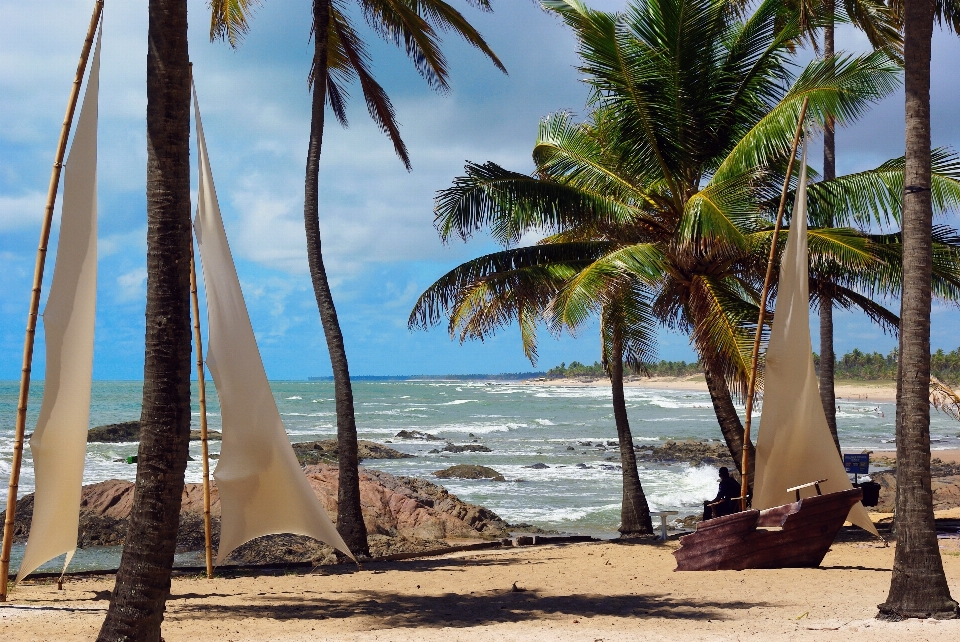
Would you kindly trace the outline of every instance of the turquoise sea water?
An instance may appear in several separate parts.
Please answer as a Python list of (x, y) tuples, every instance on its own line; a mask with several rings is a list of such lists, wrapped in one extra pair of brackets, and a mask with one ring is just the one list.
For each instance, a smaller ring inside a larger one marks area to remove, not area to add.
[[(430, 478), (432, 472), (459, 463), (485, 464), (504, 474), (506, 482), (444, 480), (443, 485), (466, 501), (484, 505), (512, 523), (528, 523), (568, 532), (614, 536), (618, 525), (621, 490), (618, 451), (608, 388), (534, 385), (519, 382), (445, 381), (363, 382), (354, 383), (359, 437), (385, 443), (417, 457), (411, 459), (368, 461), (363, 465), (397, 474)], [(626, 394), (633, 436), (638, 448), (672, 439), (720, 439), (719, 431), (707, 392), (628, 388)], [(336, 435), (332, 382), (271, 382), (274, 396), (292, 442), (331, 438)], [(717, 474), (713, 467), (640, 465), (641, 482), (653, 510), (679, 510), (683, 516), (699, 511), (703, 500), (715, 495)], [(866, 401), (841, 401), (838, 421), (841, 441), (844, 448), (894, 449), (894, 404)], [(93, 382), (90, 427), (139, 418), (142, 382), (99, 382)], [(114, 461), (136, 453), (137, 443), (88, 445), (84, 484), (115, 478), (134, 480), (136, 466)], [(0, 381), (0, 501), (6, 501), (18, 383)], [(960, 448), (959, 424), (935, 412), (931, 422), (934, 448)], [(444, 442), (485, 444), (491, 453), (429, 454), (430, 450), (443, 448)], [(28, 448), (25, 455), (20, 484), (20, 495), (33, 491), (33, 470)], [(210, 429), (221, 430), (220, 411), (212, 385), (208, 385)], [(435, 434), (439, 441), (408, 441), (394, 437), (401, 428)], [(190, 448), (196, 461), (188, 463), (187, 481), (202, 481), (198, 442)], [(27, 431), (35, 424), (43, 383), (33, 385)], [(116, 550), (80, 552), (71, 567), (85, 566), (85, 554), (116, 559)], [(548, 465), (545, 469), (526, 468), (536, 462)], [(219, 443), (213, 441), (210, 452), (219, 452)]]

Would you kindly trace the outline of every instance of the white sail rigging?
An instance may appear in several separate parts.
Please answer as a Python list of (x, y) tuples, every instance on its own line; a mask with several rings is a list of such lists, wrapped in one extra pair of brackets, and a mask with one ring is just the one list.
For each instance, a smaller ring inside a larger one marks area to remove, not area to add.
[[(828, 480), (820, 485), (824, 493), (838, 492), (852, 488), (827, 423), (820, 396), (813, 358), (809, 324), (809, 285), (806, 182), (806, 153), (804, 148), (792, 220), (781, 265), (775, 313), (765, 360), (764, 379), (764, 400), (756, 449), (756, 470), (752, 508), (761, 510), (796, 501), (787, 488), (822, 479)], [(878, 534), (862, 503), (857, 503), (850, 511), (848, 520), (864, 529)], [(803, 490), (807, 494), (815, 494), (813, 487)]]
[(82, 480), (87, 440), (91, 390), (96, 304), (97, 268), (97, 147), (100, 41), (98, 37), (87, 86), (70, 153), (65, 166), (62, 215), (54, 274), (43, 318), (46, 349), (46, 369), (43, 396), (38, 422), (30, 442), (35, 474), (35, 497), (30, 533), (17, 578), (17, 582), (51, 559), (66, 553), (64, 571), (77, 547)]
[(194, 99), (200, 176), (197, 214), (194, 225), (201, 256), (208, 313), (209, 334), (207, 360), (220, 399), (222, 422), (222, 440), (220, 457), (214, 474), (219, 492), (221, 508), (221, 533), (217, 559), (218, 565), (237, 547), (255, 537), (279, 533), (306, 535), (322, 541), (353, 557), (315, 495), (294, 454), (270, 389), (257, 345), (224, 229), (216, 195), (194, 87)]

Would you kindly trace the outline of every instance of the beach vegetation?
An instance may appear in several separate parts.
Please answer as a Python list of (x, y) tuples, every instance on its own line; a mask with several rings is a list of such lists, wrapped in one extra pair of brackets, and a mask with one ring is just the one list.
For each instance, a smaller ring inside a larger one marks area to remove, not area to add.
[[(307, 152), (304, 209), (307, 255), (311, 279), (330, 358), (334, 381), (339, 459), (339, 474), (337, 528), (346, 543), (355, 554), (368, 557), (369, 550), (361, 508), (357, 435), (353, 393), (343, 336), (321, 251), (319, 185), (319, 169), (327, 105), (341, 126), (347, 127), (346, 108), (350, 85), (359, 84), (369, 115), (391, 142), (398, 157), (408, 170), (411, 166), (408, 151), (400, 135), (394, 107), (388, 95), (373, 75), (367, 43), (355, 24), (348, 0), (312, 0), (311, 28), (314, 50), (308, 80), (312, 92), (311, 125)], [(442, 91), (449, 89), (448, 63), (441, 48), (441, 32), (452, 32), (483, 53), (499, 70), (506, 71), (503, 65), (481, 36), (460, 12), (442, 0), (357, 0), (356, 5), (370, 29), (379, 37), (401, 48), (430, 87)], [(259, 0), (212, 0), (211, 39), (223, 39), (235, 48), (249, 30), (251, 13)], [(468, 0), (468, 4), (483, 11), (493, 10), (488, 0)]]
[[(697, 350), (722, 432), (736, 462), (743, 447), (743, 427), (732, 397), (745, 391), (760, 290), (793, 134), (803, 99), (809, 99), (810, 127), (821, 127), (828, 115), (842, 124), (854, 120), (898, 85), (899, 65), (884, 52), (812, 61), (798, 72), (794, 52), (803, 32), (796, 17), (784, 14), (782, 2), (762, 2), (752, 14), (742, 16), (717, 0), (654, 0), (632, 3), (620, 14), (593, 11), (576, 0), (546, 2), (577, 35), (582, 72), (591, 90), (588, 115), (579, 123), (567, 112), (543, 118), (533, 150), (534, 172), (525, 175), (491, 163), (467, 163), (466, 172), (437, 196), (435, 225), (444, 241), (487, 232), (506, 249), (462, 264), (439, 279), (420, 297), (411, 316), (412, 327), (428, 327), (447, 317), (451, 337), (480, 338), (517, 320), (527, 356), (536, 360), (536, 329), (541, 321), (554, 333), (581, 328), (590, 316), (631, 292), (638, 320), (688, 334)], [(859, 309), (893, 332), (899, 319), (878, 301), (899, 290), (900, 246), (898, 234), (875, 234), (823, 223), (824, 216), (852, 225), (897, 220), (904, 161), (896, 158), (872, 170), (813, 183), (808, 189), (812, 303), (828, 290), (835, 306)], [(933, 189), (940, 207), (960, 202), (960, 165), (952, 154), (939, 151)], [(957, 248), (950, 230), (940, 229), (938, 291), (957, 298)], [(544, 237), (533, 246), (519, 245), (528, 233)], [(649, 341), (645, 361), (654, 361)]]

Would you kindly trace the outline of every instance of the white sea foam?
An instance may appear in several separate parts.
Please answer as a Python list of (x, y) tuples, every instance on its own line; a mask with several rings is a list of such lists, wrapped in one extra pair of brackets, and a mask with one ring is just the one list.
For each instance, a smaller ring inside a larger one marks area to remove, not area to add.
[(551, 420), (542, 418), (538, 418), (533, 420), (536, 424), (544, 426), (553, 426), (558, 425)]
[(479, 400), (473, 399), (459, 399), (448, 402), (442, 403), (437, 405), (443, 406), (460, 405), (464, 404), (469, 403), (479, 402)]
[(289, 400), (302, 400), (302, 397), (300, 396), (291, 396), (284, 399)]

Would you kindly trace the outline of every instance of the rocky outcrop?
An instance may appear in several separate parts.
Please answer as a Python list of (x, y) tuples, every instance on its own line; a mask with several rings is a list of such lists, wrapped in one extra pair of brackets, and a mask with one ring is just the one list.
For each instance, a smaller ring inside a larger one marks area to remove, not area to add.
[[(442, 546), (436, 542), (448, 539), (495, 539), (509, 535), (508, 524), (490, 510), (464, 502), (441, 487), (422, 479), (394, 476), (384, 472), (360, 468), (361, 502), (365, 524), (371, 539), (371, 550), (384, 554), (425, 550)], [(133, 504), (133, 484), (127, 481), (109, 480), (85, 486), (82, 490), (79, 546), (121, 546), (126, 534), (128, 517)], [(237, 549), (229, 559), (241, 563), (260, 563), (294, 561), (333, 562), (332, 549), (308, 538), (289, 535), (274, 535), (256, 539)], [(203, 493), (201, 484), (186, 484), (182, 497), (180, 526), (177, 542), (177, 552), (200, 550), (204, 547), (203, 524)], [(308, 481), (332, 520), (336, 520), (336, 504), (338, 471), (336, 466), (323, 464), (304, 468)], [(33, 511), (34, 494), (28, 494), (18, 504), (14, 533), (15, 541), (26, 542)], [(214, 548), (218, 545), (220, 530), (220, 502), (215, 482), (211, 489), (211, 511)]]
[[(303, 465), (312, 465), (324, 463), (334, 463), (338, 461), (338, 445), (336, 440), (322, 440), (320, 441), (296, 443), (292, 445), (299, 462)], [(358, 440), (358, 455), (360, 460), (371, 459), (394, 459), (411, 458), (415, 456), (401, 452), (379, 443), (365, 440)]]
[(494, 481), (506, 481), (502, 474), (487, 466), (461, 464), (453, 466), (443, 470), (434, 472), (433, 475), (439, 478), (474, 479), (490, 479)]
[(694, 466), (709, 465), (720, 467), (725, 466), (734, 471), (736, 467), (724, 442), (714, 441), (699, 441), (688, 440), (684, 441), (668, 441), (661, 446), (647, 447), (636, 445), (636, 457), (638, 461), (669, 464), (688, 463)]
[[(933, 498), (934, 510), (945, 510), (960, 506), (960, 474), (944, 476), (936, 476), (932, 478), (931, 483)], [(872, 474), (871, 479), (881, 485), (879, 502), (877, 506), (867, 509), (876, 512), (891, 513), (895, 512), (896, 492), (897, 483), (895, 473), (887, 472)]]
[(492, 452), (492, 449), (486, 446), (479, 444), (472, 444), (458, 445), (448, 442), (447, 443), (442, 450), (442, 452), (460, 453), (467, 452)]
[(416, 430), (400, 430), (395, 436), (396, 438), (421, 440), (430, 441), (439, 441), (439, 438), (431, 434)]
[[(88, 431), (88, 443), (113, 443), (138, 442), (140, 438), (140, 421), (130, 421), (116, 424), (110, 424), (93, 428)], [(208, 430), (208, 440), (221, 440), (222, 436), (220, 432)], [(202, 438), (199, 430), (192, 430), (190, 434), (191, 441), (198, 441)]]

